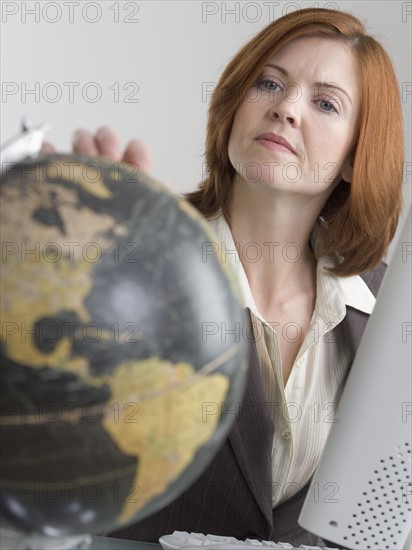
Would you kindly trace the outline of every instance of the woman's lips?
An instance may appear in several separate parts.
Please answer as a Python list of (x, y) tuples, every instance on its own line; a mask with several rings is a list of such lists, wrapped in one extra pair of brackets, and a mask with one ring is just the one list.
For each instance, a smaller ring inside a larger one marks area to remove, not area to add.
[(265, 132), (258, 135), (256, 139), (263, 145), (268, 147), (268, 149), (285, 151), (296, 155), (296, 152), (292, 146), (285, 137), (270, 131), (271, 132)]
[(291, 154), (295, 156), (295, 153), (290, 149), (284, 145), (271, 140), (263, 139), (257, 139), (256, 141), (268, 149), (282, 151)]

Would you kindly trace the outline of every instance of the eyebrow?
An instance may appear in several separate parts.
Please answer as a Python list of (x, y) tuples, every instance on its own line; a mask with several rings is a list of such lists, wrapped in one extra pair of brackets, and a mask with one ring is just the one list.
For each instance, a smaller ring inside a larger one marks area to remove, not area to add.
[[(316, 86), (320, 88), (324, 88), (328, 89), (337, 90), (345, 94), (352, 106), (352, 101), (348, 93), (343, 89), (337, 85), (335, 84), (321, 81), (313, 83), (315, 87)], [(287, 77), (289, 76), (289, 74), (283, 67), (273, 64), (268, 64), (265, 66), (271, 67), (277, 70)]]

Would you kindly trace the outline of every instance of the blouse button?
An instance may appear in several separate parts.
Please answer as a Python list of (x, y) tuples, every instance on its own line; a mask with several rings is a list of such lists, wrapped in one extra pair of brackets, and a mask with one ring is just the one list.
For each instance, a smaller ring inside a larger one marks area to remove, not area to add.
[(291, 435), (290, 429), (286, 428), (284, 429), (283, 429), (281, 433), (281, 437), (286, 440), (290, 439)]

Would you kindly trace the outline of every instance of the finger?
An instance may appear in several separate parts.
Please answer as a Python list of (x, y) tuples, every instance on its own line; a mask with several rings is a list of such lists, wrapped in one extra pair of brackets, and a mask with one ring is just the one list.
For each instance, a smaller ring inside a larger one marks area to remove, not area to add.
[(96, 133), (95, 140), (100, 155), (108, 158), (114, 161), (120, 161), (122, 157), (121, 149), (119, 139), (115, 132), (111, 128), (104, 126), (98, 129)]
[(128, 145), (124, 153), (122, 161), (135, 165), (139, 171), (145, 173), (149, 173), (152, 167), (152, 157), (150, 151), (146, 145), (141, 141), (136, 139), (131, 141)]
[(99, 152), (94, 139), (93, 135), (87, 130), (79, 129), (74, 133), (72, 143), (73, 150), (75, 153), (83, 155), (98, 156)]
[(54, 146), (51, 143), (47, 142), (43, 142), (41, 147), (40, 152), (46, 154), (52, 154), (56, 152), (56, 150)]

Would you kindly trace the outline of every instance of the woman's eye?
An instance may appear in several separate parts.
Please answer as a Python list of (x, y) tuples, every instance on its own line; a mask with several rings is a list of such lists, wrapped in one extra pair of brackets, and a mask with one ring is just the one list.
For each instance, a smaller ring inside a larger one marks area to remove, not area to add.
[(334, 112), (338, 113), (338, 111), (333, 103), (329, 101), (325, 100), (318, 100), (320, 108), (325, 112), (330, 113), (330, 112)]
[(273, 92), (281, 90), (281, 87), (279, 83), (275, 81), (268, 79), (260, 79), (258, 83), (261, 88), (267, 91), (272, 92)]

